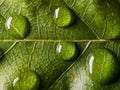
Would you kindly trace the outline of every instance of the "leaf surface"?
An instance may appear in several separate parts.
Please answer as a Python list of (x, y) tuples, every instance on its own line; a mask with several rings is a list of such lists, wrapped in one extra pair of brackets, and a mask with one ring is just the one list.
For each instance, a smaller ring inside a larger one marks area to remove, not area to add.
[[(0, 17), (1, 15), (0, 24), (1, 25), (0, 28), (1, 29), (0, 32), (1, 32), (0, 39), (6, 39), (11, 40), (10, 35), (8, 35), (6, 28), (5, 30), (5, 25), (8, 18), (15, 14), (20, 14), (28, 18), (29, 21), (31, 26), (30, 35), (26, 38), (31, 39), (48, 40), (78, 40), (85, 39), (83, 40), (97, 39), (96, 35), (94, 35), (84, 23), (76, 16), (76, 18), (73, 25), (69, 26), (71, 27), (61, 28), (57, 27), (54, 22), (54, 16), (56, 8), (61, 7), (66, 7), (66, 4), (61, 0), (58, 1), (54, 0), (34, 0), (18, 0), (14, 1), (8, 0), (1, 0), (0, 3)], [(3, 36), (4, 34), (4, 38)]]
[[(4, 52), (0, 62), (0, 90), (13, 90), (13, 83), (15, 78), (19, 76), (21, 72), (24, 72), (30, 70), (36, 71), (40, 76), (41, 80), (41, 84), (40, 89), (43, 90), (109, 90), (118, 90), (120, 86), (120, 80), (110, 85), (102, 86), (93, 82), (90, 78), (86, 69), (86, 58), (88, 54), (93, 50), (97, 48), (108, 48), (114, 52), (117, 56), (119, 61), (120, 55), (120, 46), (119, 41), (106, 42), (102, 42), (98, 39), (118, 38), (120, 31), (119, 32), (120, 27), (118, 23), (120, 22), (119, 13), (120, 13), (119, 9), (119, 5), (116, 1), (110, 0), (106, 0), (102, 3), (93, 2), (93, 0), (37, 0), (0, 0), (0, 48), (2, 48)], [(30, 25), (30, 35), (28, 35), (26, 39), (21, 40), (17, 40), (9, 35), (5, 25), (8, 18), (15, 14), (20, 14), (24, 16), (29, 19)], [(70, 61), (65, 61), (60, 58), (56, 52), (56, 47), (60, 41), (66, 41), (75, 42), (79, 48), (80, 54), (79, 52), (79, 56), (76, 60)], [(76, 18), (74, 22), (71, 26), (64, 28), (57, 27), (54, 22), (54, 17), (55, 9), (62, 6), (63, 7), (69, 7), (74, 13)], [(95, 40), (96, 42), (91, 42)]]
[(81, 0), (64, 0), (69, 7), (83, 20), (90, 29), (90, 30), (94, 32), (102, 39), (119, 39), (120, 35), (120, 25), (119, 27), (120, 20), (119, 13), (120, 15), (119, 3), (115, 2), (117, 1), (111, 0), (103, 0), (105, 1), (97, 0), (83, 0), (85, 1)]

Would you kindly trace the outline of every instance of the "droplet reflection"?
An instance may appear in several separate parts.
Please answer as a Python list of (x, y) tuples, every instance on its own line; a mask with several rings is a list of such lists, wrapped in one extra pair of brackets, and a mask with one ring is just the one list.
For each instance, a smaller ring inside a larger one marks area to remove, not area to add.
[(94, 60), (94, 56), (92, 55), (90, 56), (89, 65), (89, 71), (91, 75), (92, 73), (93, 64)]
[(58, 18), (60, 8), (57, 8), (55, 11), (55, 18)]
[(57, 46), (56, 51), (58, 53), (60, 53), (62, 48), (62, 44), (61, 46), (60, 42)]
[(11, 25), (12, 17), (9, 17), (6, 23), (6, 26), (9, 31)]
[(19, 78), (20, 77), (15, 78), (13, 82), (13, 86), (15, 86), (16, 82), (20, 79)]

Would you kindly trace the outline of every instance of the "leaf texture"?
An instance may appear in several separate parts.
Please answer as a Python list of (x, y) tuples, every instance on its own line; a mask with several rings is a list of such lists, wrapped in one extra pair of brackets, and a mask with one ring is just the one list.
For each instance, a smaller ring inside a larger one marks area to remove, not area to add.
[[(99, 1), (101, 0), (44, 0), (0, 0), (0, 48), (4, 51), (3, 56), (0, 61), (0, 90), (13, 90), (13, 85), (14, 79), (20, 75), (23, 72), (30, 70), (35, 71), (39, 74), (41, 81), (40, 90), (119, 90), (120, 86), (120, 80), (117, 81), (109, 85), (102, 86), (93, 82), (90, 78), (87, 71), (86, 66), (86, 58), (89, 53), (93, 50), (100, 48), (107, 48), (114, 52), (117, 56), (119, 61), (120, 55), (120, 44), (119, 40), (120, 30), (120, 20), (119, 13), (120, 15), (120, 10), (118, 2), (111, 0)], [(26, 39), (21, 40), (17, 40), (9, 35), (5, 25), (8, 18), (15, 14), (20, 14), (24, 16), (29, 19), (30, 25), (30, 35), (28, 35)], [(64, 42), (68, 41), (71, 42), (76, 43), (79, 48), (80, 54), (79, 52), (79, 56), (76, 60), (70, 61), (64, 61), (56, 52), (56, 47), (61, 41)], [(54, 17), (55, 9), (59, 7), (68, 7), (72, 10), (75, 15), (75, 20), (72, 26), (64, 28), (57, 27), (54, 22)], [(104, 39), (118, 39), (118, 41), (115, 40), (111, 41)]]

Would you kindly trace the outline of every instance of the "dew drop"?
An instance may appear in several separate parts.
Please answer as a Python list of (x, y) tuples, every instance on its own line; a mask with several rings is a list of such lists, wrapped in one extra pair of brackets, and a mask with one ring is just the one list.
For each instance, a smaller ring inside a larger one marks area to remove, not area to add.
[(28, 72), (21, 73), (20, 76), (15, 78), (13, 82), (13, 84), (14, 90), (38, 90), (40, 83), (39, 75), (37, 73), (32, 71), (28, 71)]
[(30, 24), (28, 20), (25, 16), (19, 15), (14, 15), (12, 16), (11, 16), (7, 19), (6, 24), (6, 28), (7, 28), (10, 35), (18, 39), (22, 39), (27, 37), (30, 31)]
[(106, 49), (95, 49), (97, 50), (92, 50), (94, 51), (90, 53), (87, 57), (87, 66), (89, 73), (90, 77), (94, 82), (99, 83), (102, 85), (104, 85), (109, 84), (113, 82), (117, 79), (120, 72), (119, 68), (119, 64), (117, 60), (117, 58), (110, 50)]
[(65, 7), (57, 7), (59, 8), (55, 9), (54, 16), (55, 19), (54, 20), (55, 24), (59, 27), (66, 27), (70, 25), (74, 22), (75, 16), (71, 10), (69, 8)]
[(57, 45), (56, 50), (57, 54), (64, 60), (75, 60), (78, 56), (79, 52), (78, 54), (79, 51), (77, 45), (75, 43), (65, 42), (59, 42)]

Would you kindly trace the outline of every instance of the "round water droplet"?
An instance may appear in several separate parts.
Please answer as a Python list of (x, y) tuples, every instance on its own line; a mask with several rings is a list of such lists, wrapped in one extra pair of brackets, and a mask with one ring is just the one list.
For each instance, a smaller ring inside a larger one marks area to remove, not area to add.
[(19, 77), (15, 78), (15, 81), (14, 79), (13, 84), (14, 90), (38, 90), (40, 83), (40, 79), (37, 73), (32, 71), (27, 71), (29, 72), (22, 73)]
[(75, 60), (78, 56), (78, 52), (79, 52), (78, 48), (75, 43), (61, 42), (59, 43), (58, 44), (56, 50), (56, 51), (60, 56), (63, 60)]
[(110, 51), (106, 49), (99, 49), (95, 50), (88, 55), (87, 60), (87, 65), (89, 72), (91, 78), (94, 82), (99, 83), (102, 85), (109, 84), (116, 80), (118, 77), (120, 71), (119, 69), (119, 65), (117, 59), (117, 57)]
[(75, 18), (75, 15), (74, 14), (69, 8), (65, 7), (60, 7), (56, 9), (55, 12), (54, 18), (56, 18), (54, 20), (55, 24), (59, 27), (66, 27), (72, 24)]
[(30, 24), (27, 18), (21, 15), (14, 15), (11, 17), (9, 17), (6, 23), (6, 26), (10, 35), (18, 39), (20, 39), (24, 38), (29, 34), (30, 30)]

